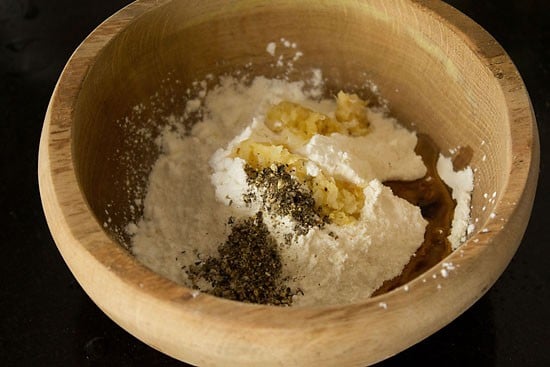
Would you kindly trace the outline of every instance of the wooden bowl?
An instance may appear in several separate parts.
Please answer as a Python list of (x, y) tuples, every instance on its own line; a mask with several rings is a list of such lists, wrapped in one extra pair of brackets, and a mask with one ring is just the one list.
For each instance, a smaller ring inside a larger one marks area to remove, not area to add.
[[(361, 365), (374, 363), (402, 351), (446, 325), (480, 298), (501, 274), (518, 247), (527, 224), (534, 198), (539, 162), (538, 132), (527, 92), (514, 65), (499, 44), (477, 24), (448, 5), (438, 1), (376, 0), (364, 1), (196, 1), (142, 0), (125, 7), (98, 27), (74, 53), (58, 81), (47, 112), (40, 145), (39, 174), (42, 201), (50, 229), (64, 259), (85, 291), (109, 317), (145, 343), (171, 356), (196, 365), (273, 366)], [(193, 80), (233, 71), (247, 65), (250, 72), (274, 77), (273, 57), (266, 52), (266, 45), (283, 37), (297, 44), (305, 56), (294, 64), (298, 73), (314, 66), (322, 69), (330, 87), (338, 88), (353, 85), (366, 78), (375, 82), (397, 118), (421, 132), (428, 132), (443, 150), (470, 145), (475, 151), (471, 164), (475, 171), (472, 217), (477, 219), (476, 230), (464, 245), (444, 260), (455, 267), (443, 278), (442, 262), (406, 286), (359, 303), (326, 307), (286, 308), (238, 303), (195, 292), (163, 278), (137, 262), (125, 248), (124, 224), (140, 215), (140, 208), (130, 209), (129, 201), (143, 194), (147, 174), (158, 153), (152, 141), (144, 141), (140, 150), (128, 142), (137, 129), (149, 127), (178, 106), (171, 97), (180, 96)], [(136, 104), (144, 107), (140, 114), (134, 113)]]

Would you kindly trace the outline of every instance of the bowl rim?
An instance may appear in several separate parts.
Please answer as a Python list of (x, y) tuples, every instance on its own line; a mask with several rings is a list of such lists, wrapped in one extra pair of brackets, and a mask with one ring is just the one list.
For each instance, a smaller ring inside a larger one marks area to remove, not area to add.
[[(408, 307), (396, 298), (409, 289), (425, 294), (434, 293), (432, 280), (440, 276), (443, 263), (463, 264), (488, 249), (496, 237), (508, 236), (500, 219), (507, 218), (506, 225), (520, 226), (520, 239), (525, 229), (527, 219), (514, 221), (517, 212), (530, 213), (538, 174), (539, 156), (539, 141), (534, 112), (521, 77), (509, 57), (496, 40), (472, 20), (442, 1), (409, 1), (420, 10), (446, 23), (450, 30), (463, 40), (493, 74), (500, 87), (506, 104), (511, 133), (512, 160), (509, 173), (513, 180), (507, 181), (494, 207), (499, 213), (499, 219), (489, 218), (484, 227), (487, 231), (477, 231), (462, 246), (420, 277), (390, 292), (351, 304), (289, 308), (242, 303), (219, 298), (183, 287), (153, 272), (139, 262), (105, 233), (102, 227), (96, 220), (80, 190), (72, 159), (71, 125), (75, 102), (79, 95), (80, 88), (96, 58), (97, 53), (118, 36), (122, 30), (145, 14), (168, 4), (172, 0), (139, 0), (130, 4), (107, 19), (92, 32), (75, 51), (64, 68), (50, 100), (40, 141), (38, 174), (41, 198), (47, 221), (55, 241), (66, 262), (81, 285), (95, 302), (112, 318), (139, 338), (154, 345), (141, 331), (137, 330), (110, 309), (111, 305), (97, 300), (102, 298), (101, 292), (90, 288), (90, 284), (104, 281), (119, 282), (118, 287), (129, 287), (134, 294), (135, 303), (160, 301), (165, 309), (179, 315), (201, 309), (201, 317), (210, 317), (224, 324), (220, 328), (248, 325), (252, 328), (270, 330), (297, 329), (306, 326), (312, 328), (321, 320), (325, 322), (339, 322), (344, 325), (364, 316), (366, 310), (376, 316), (385, 310), (385, 306), (404, 308)], [(455, 309), (452, 316), (441, 320), (434, 331), (450, 322), (480, 298), (497, 279), (498, 275), (486, 280), (476, 296)], [(87, 274), (73, 265), (75, 258), (81, 258), (89, 266), (99, 267), (96, 274)], [(416, 343), (432, 333), (424, 331), (425, 335), (415, 336)], [(227, 308), (232, 309), (231, 318), (227, 318)], [(503, 266), (509, 262), (519, 242)], [(147, 282), (139, 282), (135, 280), (144, 278)], [(163, 350), (174, 356), (172, 350)]]

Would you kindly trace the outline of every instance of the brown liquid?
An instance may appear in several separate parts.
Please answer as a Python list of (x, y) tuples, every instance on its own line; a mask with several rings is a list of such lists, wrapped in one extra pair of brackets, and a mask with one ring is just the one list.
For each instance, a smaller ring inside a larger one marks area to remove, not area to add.
[[(422, 215), (428, 222), (424, 237), (424, 241), (412, 257), (400, 275), (384, 282), (382, 286), (374, 292), (373, 296), (385, 293), (412, 280), (429, 269), (451, 253), (451, 245), (447, 238), (449, 236), (456, 202), (452, 199), (451, 191), (441, 179), (437, 172), (436, 165), (439, 154), (439, 148), (427, 135), (419, 134), (415, 152), (421, 156), (428, 171), (423, 178), (413, 181), (388, 181), (383, 183), (391, 188), (394, 194), (421, 208)], [(462, 158), (469, 161), (470, 157)]]

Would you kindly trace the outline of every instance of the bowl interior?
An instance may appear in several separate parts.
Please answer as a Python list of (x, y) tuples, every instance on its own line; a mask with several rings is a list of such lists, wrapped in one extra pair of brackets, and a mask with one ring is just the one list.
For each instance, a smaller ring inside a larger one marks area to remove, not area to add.
[[(364, 82), (372, 81), (389, 104), (392, 114), (407, 126), (430, 135), (445, 153), (459, 146), (470, 146), (475, 150), (471, 164), (475, 171), (472, 217), (478, 220), (477, 228), (481, 230), (496, 201), (488, 202), (485, 196), (500, 193), (507, 181), (510, 162), (510, 130), (505, 100), (496, 78), (452, 28), (432, 27), (433, 19), (412, 19), (430, 15), (422, 12), (399, 14), (399, 6), (386, 10), (382, 1), (318, 3), (314, 1), (273, 3), (269, 6), (261, 6), (252, 1), (238, 4), (220, 1), (184, 3), (173, 0), (145, 13), (123, 30), (98, 54), (85, 79), (74, 107), (72, 145), (76, 174), (84, 196), (97, 219), (118, 242), (127, 247), (129, 240), (124, 230), (127, 223), (136, 220), (142, 213), (141, 205), (149, 172), (159, 152), (153, 140), (170, 114), (181, 117), (187, 92), (195, 80), (202, 80), (209, 74), (216, 76), (241, 70), (253, 75), (279, 76), (287, 69), (274, 66), (276, 59), (266, 51), (267, 44), (285, 39), (296, 43), (303, 56), (294, 62), (293, 69), (287, 76), (292, 80), (303, 78), (312, 67), (322, 69), (330, 93), (343, 89), (370, 93)], [(296, 49), (279, 47), (278, 52), (287, 60), (294, 56)]]

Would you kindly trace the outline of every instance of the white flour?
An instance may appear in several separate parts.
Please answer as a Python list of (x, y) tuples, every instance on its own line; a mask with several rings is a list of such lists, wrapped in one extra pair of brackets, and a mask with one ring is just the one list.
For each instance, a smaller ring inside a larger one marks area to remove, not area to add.
[[(230, 228), (225, 224), (230, 216), (249, 214), (253, 209), (245, 207), (241, 199), (246, 180), (241, 163), (234, 159), (227, 159), (222, 150), (256, 117), (263, 115), (269, 106), (285, 99), (323, 112), (333, 105), (332, 101), (316, 102), (312, 99), (322, 94), (321, 73), (314, 70), (310, 91), (304, 92), (304, 83), (272, 80), (257, 76), (249, 87), (230, 77), (223, 78), (217, 87), (205, 94), (204, 100), (190, 100), (185, 108), (188, 113), (202, 108), (205, 113), (203, 120), (194, 126), (189, 136), (184, 136), (178, 124), (167, 126), (158, 141), (163, 150), (150, 175), (143, 217), (139, 222), (129, 224), (127, 230), (132, 236), (132, 251), (140, 261), (158, 273), (184, 285), (190, 284), (182, 267), (196, 262), (198, 253), (202, 257), (215, 255), (218, 246), (227, 238)], [(426, 170), (419, 159), (409, 157), (389, 170), (387, 166), (375, 167), (385, 160), (375, 160), (380, 156), (389, 157), (393, 154), (380, 143), (399, 144), (389, 135), (376, 136), (380, 130), (390, 134), (395, 127), (395, 121), (371, 112), (369, 116), (373, 122), (372, 145), (376, 145), (374, 150), (366, 149), (370, 141), (362, 142), (348, 152), (349, 143), (343, 139), (330, 147), (323, 137), (318, 138), (306, 149), (318, 168), (365, 187), (365, 204), (361, 212), (361, 220), (351, 225), (340, 226), (329, 224), (322, 230), (311, 230), (306, 235), (296, 237), (291, 246), (281, 246), (284, 271), (291, 276), (291, 287), (299, 287), (305, 294), (295, 298), (294, 304), (299, 305), (346, 303), (367, 297), (385, 281), (398, 275), (423, 240), (425, 224), (418, 208), (395, 196), (380, 181), (388, 179), (408, 180), (421, 177)], [(452, 238), (462, 238), (469, 215), (469, 194), (459, 190), (468, 201), (460, 206), (462, 213)], [(408, 150), (412, 150), (417, 141), (415, 135), (402, 129), (396, 129), (402, 135)], [(281, 236), (290, 231), (291, 226), (274, 228), (268, 217), (266, 225)], [(215, 176), (208, 162), (212, 162), (216, 172)], [(275, 47), (268, 47), (268, 52), (275, 51)], [(345, 162), (339, 160), (347, 154)]]
[(448, 237), (454, 251), (466, 240), (467, 229), (469, 224), (470, 212), (470, 207), (471, 193), (473, 189), (473, 173), (471, 168), (467, 167), (460, 171), (456, 172), (453, 169), (453, 165), (451, 159), (440, 154), (437, 164), (437, 171), (441, 178), (452, 190), (452, 197), (457, 203), (454, 213), (451, 229), (451, 233)]

